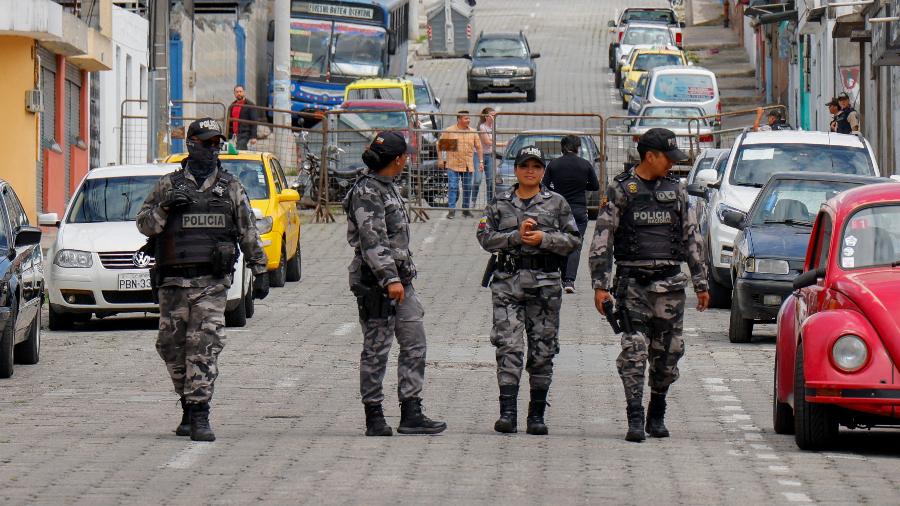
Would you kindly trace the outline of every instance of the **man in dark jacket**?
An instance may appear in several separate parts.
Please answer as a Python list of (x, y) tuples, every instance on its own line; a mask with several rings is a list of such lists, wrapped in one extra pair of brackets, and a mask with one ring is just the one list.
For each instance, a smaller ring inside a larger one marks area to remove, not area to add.
[(248, 143), (256, 145), (257, 139), (257, 126), (254, 122), (258, 121), (255, 106), (253, 102), (246, 98), (244, 88), (240, 85), (235, 85), (234, 90), (235, 99), (230, 105), (228, 109), (228, 119), (227, 126), (228, 138), (235, 142), (237, 149), (242, 150), (248, 149)]
[[(562, 195), (570, 206), (580, 234), (583, 238), (588, 222), (586, 191), (599, 191), (599, 183), (597, 175), (591, 163), (578, 155), (581, 145), (581, 139), (575, 135), (567, 135), (561, 139), (562, 156), (549, 162), (542, 182), (544, 186)], [(566, 267), (563, 274), (563, 286), (566, 293), (575, 293), (574, 284), (577, 272), (581, 249), (581, 245), (569, 254)]]

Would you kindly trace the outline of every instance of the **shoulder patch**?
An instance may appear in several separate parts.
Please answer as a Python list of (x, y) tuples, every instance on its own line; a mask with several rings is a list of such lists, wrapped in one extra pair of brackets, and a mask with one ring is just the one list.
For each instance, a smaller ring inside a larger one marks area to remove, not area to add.
[(482, 230), (486, 228), (487, 226), (487, 219), (486, 217), (482, 217), (479, 221), (478, 226), (478, 230)]
[(638, 186), (636, 182), (629, 182), (627, 185), (627, 189), (629, 193), (637, 193), (638, 191)]
[(626, 180), (630, 178), (631, 177), (631, 173), (630, 171), (626, 171), (619, 174), (614, 177), (614, 180), (621, 182)]

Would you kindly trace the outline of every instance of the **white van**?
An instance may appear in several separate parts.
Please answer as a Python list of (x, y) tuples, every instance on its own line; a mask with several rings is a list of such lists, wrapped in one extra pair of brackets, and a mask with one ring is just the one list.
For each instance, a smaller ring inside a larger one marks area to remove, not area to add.
[(693, 66), (665, 66), (655, 68), (641, 77), (628, 108), (629, 115), (638, 115), (644, 106), (651, 105), (674, 106), (672, 105), (698, 107), (703, 110), (704, 116), (713, 116), (721, 113), (721, 107), (719, 91), (715, 74), (704, 68)]

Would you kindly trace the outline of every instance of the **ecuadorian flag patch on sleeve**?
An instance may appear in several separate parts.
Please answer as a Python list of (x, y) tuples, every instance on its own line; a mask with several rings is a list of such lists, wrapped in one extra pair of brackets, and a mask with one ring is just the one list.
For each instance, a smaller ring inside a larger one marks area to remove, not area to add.
[(486, 228), (487, 224), (487, 219), (486, 217), (482, 217), (479, 222), (478, 227), (479, 230), (482, 230)]

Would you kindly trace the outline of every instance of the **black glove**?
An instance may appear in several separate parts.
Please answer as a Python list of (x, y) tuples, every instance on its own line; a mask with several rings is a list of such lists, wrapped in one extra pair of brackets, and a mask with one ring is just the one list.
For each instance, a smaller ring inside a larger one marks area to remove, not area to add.
[(268, 273), (262, 273), (254, 277), (252, 290), (254, 291), (252, 293), (254, 299), (258, 299), (260, 300), (266, 298), (269, 293), (269, 284)]
[(181, 189), (170, 189), (161, 203), (160, 206), (165, 209), (179, 209), (188, 206), (191, 202), (190, 197), (186, 191)]

